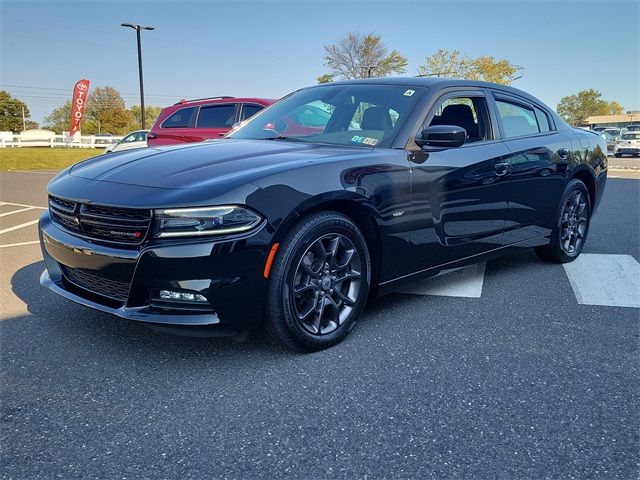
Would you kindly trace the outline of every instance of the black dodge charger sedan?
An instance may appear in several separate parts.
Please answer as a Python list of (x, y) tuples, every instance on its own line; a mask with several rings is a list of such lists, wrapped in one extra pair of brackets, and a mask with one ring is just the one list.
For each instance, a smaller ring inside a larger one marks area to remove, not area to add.
[(88, 159), (61, 172), (48, 186), (49, 208), (40, 219), (39, 230), (46, 267), (40, 282), (62, 296), (87, 306), (165, 330), (239, 336), (261, 323), (282, 345), (299, 350), (315, 350), (336, 344), (352, 330), (368, 298), (390, 292), (400, 284), (435, 275), (442, 270), (480, 261), (513, 248), (533, 248), (545, 261), (570, 262), (582, 252), (591, 219), (604, 192), (607, 167), (605, 139), (571, 127), (538, 99), (513, 88), (483, 82), (416, 78), (388, 78), (331, 83), (298, 90), (238, 126), (223, 139), (185, 146), (142, 149)]

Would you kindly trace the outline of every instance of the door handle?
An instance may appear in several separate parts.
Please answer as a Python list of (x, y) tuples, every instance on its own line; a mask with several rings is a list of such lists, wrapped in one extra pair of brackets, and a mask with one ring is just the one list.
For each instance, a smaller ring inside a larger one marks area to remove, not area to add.
[(563, 160), (568, 158), (569, 156), (569, 151), (564, 148), (560, 148), (557, 152), (559, 158)]
[(503, 176), (507, 174), (509, 169), (509, 163), (498, 163), (494, 165), (494, 169), (496, 176)]

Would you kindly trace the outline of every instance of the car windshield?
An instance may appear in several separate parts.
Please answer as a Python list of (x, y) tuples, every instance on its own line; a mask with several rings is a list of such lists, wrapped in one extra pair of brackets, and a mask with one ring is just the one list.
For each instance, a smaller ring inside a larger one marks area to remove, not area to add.
[(395, 136), (423, 92), (424, 88), (400, 86), (362, 84), (336, 85), (328, 84), (301, 90), (290, 95), (268, 108), (257, 114), (248, 121), (230, 132), (226, 137), (237, 139), (256, 139), (305, 142), (368, 147), (389, 147)]
[(622, 134), (622, 139), (625, 140), (640, 140), (640, 133), (627, 133), (623, 135)]

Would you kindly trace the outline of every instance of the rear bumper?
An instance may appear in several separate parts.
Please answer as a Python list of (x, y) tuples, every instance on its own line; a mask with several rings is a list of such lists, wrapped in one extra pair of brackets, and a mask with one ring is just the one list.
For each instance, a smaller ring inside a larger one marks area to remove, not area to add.
[[(261, 321), (267, 282), (262, 275), (271, 239), (265, 228), (244, 238), (191, 241), (150, 242), (138, 248), (119, 248), (103, 245), (73, 235), (54, 224), (46, 211), (39, 221), (39, 235), (46, 268), (40, 279), (41, 284), (60, 296), (85, 306), (131, 320), (156, 324), (190, 326), (215, 326), (239, 329), (249, 328)], [(202, 295), (208, 300), (196, 306), (153, 302), (152, 297), (161, 289), (185, 291)], [(82, 272), (78, 277), (71, 272)]]

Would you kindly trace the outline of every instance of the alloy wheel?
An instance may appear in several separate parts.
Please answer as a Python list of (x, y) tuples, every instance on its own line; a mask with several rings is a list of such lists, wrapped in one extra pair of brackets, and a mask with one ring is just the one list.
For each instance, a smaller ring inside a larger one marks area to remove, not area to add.
[(567, 199), (562, 212), (561, 221), (561, 234), (560, 239), (561, 247), (566, 254), (572, 256), (576, 255), (580, 250), (585, 238), (588, 222), (587, 201), (584, 195), (581, 191), (574, 191)]
[(353, 309), (360, 293), (362, 272), (360, 255), (352, 241), (344, 235), (333, 233), (320, 237), (310, 245), (300, 259), (293, 280), (293, 292), (292, 299), (294, 311), (299, 325), (308, 332), (315, 335), (325, 335), (336, 331), (346, 320)]

